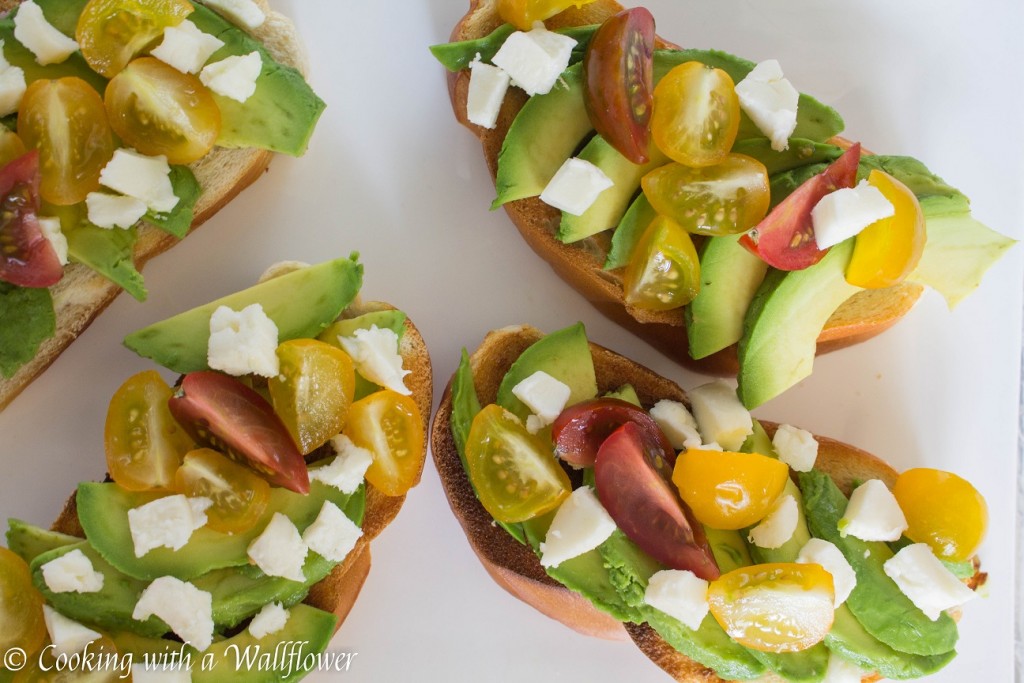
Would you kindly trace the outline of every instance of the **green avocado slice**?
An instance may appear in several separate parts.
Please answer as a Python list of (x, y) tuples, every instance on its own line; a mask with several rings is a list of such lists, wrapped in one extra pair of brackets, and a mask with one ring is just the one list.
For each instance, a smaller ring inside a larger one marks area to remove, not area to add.
[(80, 543), (83, 539), (34, 526), (18, 519), (9, 519), (6, 537), (8, 548), (29, 564), (38, 556), (58, 548)]
[(54, 335), (56, 327), (56, 318), (51, 294), (47, 288), (25, 288), (0, 281), (0, 318), (5, 322), (0, 327), (0, 374), (7, 378), (11, 377), (26, 363), (34, 358), (41, 343)]

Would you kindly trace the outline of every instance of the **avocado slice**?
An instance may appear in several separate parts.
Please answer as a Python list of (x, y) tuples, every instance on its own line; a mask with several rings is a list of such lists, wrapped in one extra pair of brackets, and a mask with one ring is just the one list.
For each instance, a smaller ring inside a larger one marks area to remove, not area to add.
[(877, 671), (884, 679), (899, 680), (915, 679), (936, 673), (956, 657), (955, 649), (942, 654), (926, 656), (913, 655), (898, 651), (881, 642), (869, 634), (845, 604), (836, 610), (832, 628), (825, 638), (825, 644), (833, 652), (854, 663), (865, 671)]
[(26, 363), (34, 357), (41, 343), (55, 334), (56, 320), (51, 293), (48, 288), (31, 288), (21, 287), (0, 281), (0, 318), (5, 322), (0, 327), (0, 374), (6, 378), (10, 378)]
[(608, 271), (628, 265), (636, 245), (649, 225), (658, 215), (644, 194), (640, 193), (635, 199), (622, 217), (612, 236), (611, 246), (603, 268)]
[(34, 526), (18, 519), (9, 519), (6, 537), (8, 548), (30, 565), (37, 556), (59, 548), (80, 543), (83, 539)]
[(361, 287), (363, 270), (355, 254), (347, 259), (338, 259), (296, 270), (154, 324), (132, 333), (125, 338), (124, 344), (133, 351), (179, 373), (207, 369), (207, 351), (210, 317), (219, 306), (227, 306), (237, 311), (257, 302), (278, 327), (280, 341), (298, 338), (313, 338), (336, 319), (343, 309), (350, 304)]
[(632, 385), (627, 383), (621, 386), (617, 389), (609, 392), (605, 394), (605, 397), (612, 398), (625, 401), (641, 409), (642, 407), (640, 400), (635, 389)]
[(732, 153), (748, 155), (764, 164), (769, 176), (812, 164), (827, 164), (839, 158), (844, 150), (836, 145), (791, 136), (788, 148), (782, 151), (772, 149), (770, 140), (763, 138), (751, 138), (737, 141), (733, 147)]

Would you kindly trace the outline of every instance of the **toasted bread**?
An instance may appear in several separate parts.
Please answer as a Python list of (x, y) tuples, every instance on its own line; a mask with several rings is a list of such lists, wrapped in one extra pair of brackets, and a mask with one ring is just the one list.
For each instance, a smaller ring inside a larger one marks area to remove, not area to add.
[[(650, 343), (678, 362), (698, 371), (718, 375), (735, 375), (739, 369), (735, 345), (701, 360), (693, 360), (689, 354), (683, 310), (655, 311), (625, 305), (621, 270), (608, 271), (603, 268), (609, 245), (607, 234), (600, 234), (574, 244), (565, 244), (556, 238), (562, 213), (534, 196), (504, 204), (504, 208), (524, 239), (556, 272), (604, 315)], [(886, 289), (860, 292), (843, 304), (830, 319), (818, 339), (817, 353), (832, 351), (870, 338), (886, 330), (911, 309), (924, 290), (919, 284), (904, 283)], [(456, 118), (479, 138), (492, 179), (496, 177), (498, 160), (504, 139), (516, 115), (528, 99), (519, 88), (509, 89), (493, 130), (469, 123), (466, 110), (469, 84), (469, 69), (460, 72), (448, 74), (449, 93)], [(451, 41), (471, 40), (485, 36), (502, 23), (497, 11), (497, 0), (472, 0), (469, 10), (452, 31)], [(598, 23), (621, 10), (622, 6), (612, 0), (599, 0), (578, 9), (571, 8), (546, 22), (550, 29)]]

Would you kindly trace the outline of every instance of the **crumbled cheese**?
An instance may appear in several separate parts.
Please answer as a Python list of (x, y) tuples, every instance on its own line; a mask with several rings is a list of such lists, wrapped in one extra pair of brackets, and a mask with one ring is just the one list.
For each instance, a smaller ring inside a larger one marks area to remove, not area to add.
[(192, 683), (191, 669), (176, 661), (172, 660), (165, 663), (160, 661), (152, 661), (148, 662), (144, 661), (136, 661), (132, 663), (131, 668), (132, 683)]
[(90, 643), (101, 637), (101, 634), (82, 625), (62, 615), (47, 605), (43, 605), (43, 612), (46, 629), (49, 635), (55, 654), (68, 656), (79, 653)]
[(390, 328), (380, 328), (374, 324), (368, 329), (357, 329), (351, 337), (337, 337), (342, 349), (352, 358), (360, 375), (372, 382), (403, 395), (411, 395), (411, 391), (404, 385), (404, 379), (411, 371), (403, 369), (403, 360), (398, 349), (399, 342), (398, 335)]
[(278, 511), (264, 530), (249, 546), (247, 552), (249, 558), (267, 575), (280, 577), (299, 582), (306, 581), (303, 568), (308, 550), (293, 522), (283, 514)]
[(812, 210), (811, 215), (816, 243), (819, 249), (826, 249), (854, 236), (876, 221), (893, 216), (895, 212), (895, 208), (879, 189), (869, 184), (864, 180), (853, 188), (840, 188), (822, 197)]
[(824, 679), (822, 679), (822, 683), (861, 683), (866, 672), (860, 670), (855, 664), (832, 652), (829, 656), (829, 660)]
[(767, 516), (756, 526), (750, 530), (749, 540), (760, 548), (774, 549), (781, 547), (792, 538), (798, 524), (800, 517), (798, 506), (793, 496), (787, 494), (780, 497), (774, 504)]
[(194, 531), (205, 526), (208, 520), (204, 511), (214, 504), (211, 499), (203, 497), (189, 498), (180, 494), (176, 494), (157, 499), (128, 511), (128, 521), (136, 557), (142, 557), (153, 549), (164, 547), (177, 551), (186, 545)]
[(544, 371), (537, 371), (519, 382), (512, 389), (513, 395), (525, 404), (538, 419), (534, 421), (534, 425), (542, 427), (552, 423), (563, 410), (571, 394), (571, 390), (569, 386)]
[(140, 200), (133, 197), (99, 192), (91, 192), (86, 197), (88, 221), (97, 227), (109, 229), (116, 228), (127, 229), (136, 224), (147, 212), (147, 205)]
[(151, 55), (182, 72), (194, 74), (199, 72), (210, 57), (226, 43), (212, 35), (203, 32), (192, 22), (186, 19), (176, 26), (169, 26), (164, 29), (163, 40), (159, 46), (151, 51)]
[(275, 602), (265, 605), (252, 619), (248, 628), (250, 635), (257, 639), (261, 639), (268, 635), (278, 632), (283, 629), (286, 625), (290, 615), (289, 611), (280, 604)]
[(660, 571), (651, 576), (644, 594), (645, 603), (678, 620), (692, 630), (697, 630), (709, 611), (708, 594), (709, 582), (696, 576), (692, 571), (669, 569)]
[(616, 530), (616, 524), (601, 504), (591, 487), (584, 486), (575, 490), (559, 507), (549, 528), (544, 541), (540, 544), (541, 558), (541, 565), (545, 567), (556, 567), (563, 562), (592, 550), (605, 541)]
[(80, 593), (91, 593), (100, 591), (104, 584), (104, 575), (96, 570), (89, 559), (80, 549), (76, 549), (48, 562), (41, 567), (44, 581), (49, 590), (55, 593), (75, 592)]
[(738, 451), (747, 437), (753, 430), (753, 423), (749, 412), (739, 400), (734, 389), (723, 380), (716, 380), (688, 391), (694, 417), (701, 435), (706, 442), (720, 444), (725, 450)]
[(920, 543), (904, 547), (883, 565), (884, 571), (896, 584), (903, 593), (931, 620), (936, 621), (943, 611), (960, 605), (976, 597), (975, 593), (952, 574), (935, 555), (927, 544)]
[(53, 217), (45, 217), (39, 216), (38, 221), (42, 234), (50, 243), (54, 250), (61, 265), (68, 265), (68, 243), (66, 237), (61, 230), (61, 224), (59, 218)]
[(541, 193), (540, 199), (548, 205), (570, 214), (578, 216), (590, 208), (604, 190), (612, 187), (614, 183), (602, 170), (592, 163), (578, 158), (570, 158), (565, 161)]
[(327, 465), (309, 469), (309, 481), (318, 481), (335, 488), (347, 494), (354, 493), (362, 482), (366, 471), (373, 461), (372, 453), (367, 449), (355, 445), (347, 435), (339, 434), (329, 441), (338, 455)]
[(255, 374), (265, 377), (275, 377), (280, 369), (280, 362), (276, 352), (278, 345), (278, 329), (274, 321), (268, 317), (259, 303), (254, 303), (237, 312), (223, 305), (215, 310), (210, 319), (210, 336), (208, 342), (208, 367), (236, 376)]
[(0, 39), (0, 116), (7, 116), (17, 111), (27, 87), (24, 71), (20, 67), (12, 66), (6, 59), (3, 52), (4, 41)]
[(896, 499), (883, 482), (875, 478), (865, 482), (854, 490), (843, 516), (837, 525), (842, 536), (851, 535), (864, 541), (897, 541), (908, 527), (905, 517)]
[(705, 444), (688, 442), (687, 449), (689, 450), (720, 451), (724, 451), (724, 448), (716, 442), (712, 442)]
[(787, 424), (783, 424), (778, 427), (772, 441), (773, 446), (780, 460), (788, 465), (793, 471), (804, 472), (812, 470), (818, 454), (818, 443), (810, 432)]
[(37, 63), (43, 66), (62, 62), (79, 49), (78, 43), (65, 35), (48, 22), (39, 6), (32, 0), (26, 0), (18, 6), (14, 21), (14, 37), (35, 56)]
[(257, 86), (257, 80), (262, 70), (262, 58), (257, 50), (243, 56), (231, 56), (217, 62), (205, 66), (200, 73), (199, 77), (202, 83), (219, 95), (244, 103), (253, 95)]
[(687, 444), (700, 444), (700, 437), (695, 419), (685, 405), (677, 401), (664, 399), (657, 402), (650, 410), (651, 416), (676, 450), (687, 448)]
[(150, 209), (157, 213), (164, 213), (172, 210), (179, 203), (179, 198), (174, 194), (169, 175), (171, 170), (165, 155), (152, 157), (140, 154), (132, 150), (116, 149), (112, 158), (102, 170), (100, 176), (100, 184), (119, 193), (141, 200)]
[(569, 37), (547, 30), (538, 22), (530, 32), (517, 31), (511, 34), (493, 57), (492, 62), (506, 72), (511, 78), (512, 83), (526, 91), (528, 95), (544, 94), (550, 91), (568, 64), (577, 41)]
[(152, 616), (158, 617), (182, 640), (201, 652), (206, 650), (212, 644), (214, 628), (212, 613), (212, 595), (172, 576), (164, 576), (155, 580), (143, 591), (132, 613), (132, 618), (141, 622)]
[(355, 546), (362, 533), (360, 527), (350, 520), (339, 507), (330, 501), (325, 501), (317, 518), (302, 534), (302, 540), (309, 549), (332, 562), (342, 562)]
[(259, 27), (266, 21), (266, 15), (253, 0), (204, 0), (204, 4), (213, 9), (233, 23), (250, 31)]
[(756, 65), (743, 80), (736, 84), (735, 89), (741, 107), (754, 123), (771, 141), (772, 149), (780, 152), (788, 148), (788, 140), (797, 126), (797, 112), (799, 93), (784, 76), (777, 60), (767, 60)]
[(535, 414), (527, 415), (525, 426), (528, 432), (535, 435), (539, 433), (548, 424), (544, 420)]
[(479, 55), (470, 65), (470, 80), (467, 99), (467, 117), (470, 122), (488, 129), (493, 129), (508, 88), (510, 84), (510, 76), (500, 68), (480, 62)]
[(852, 567), (837, 546), (830, 542), (820, 539), (812, 538), (800, 550), (795, 561), (799, 563), (820, 565), (832, 576), (833, 580), (835, 596), (835, 606), (839, 607), (847, 599), (857, 583), (856, 574)]

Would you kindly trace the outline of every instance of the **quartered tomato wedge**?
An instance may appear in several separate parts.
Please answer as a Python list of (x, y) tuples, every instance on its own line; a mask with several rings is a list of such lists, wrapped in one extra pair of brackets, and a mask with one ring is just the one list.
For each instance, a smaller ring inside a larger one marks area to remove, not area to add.
[(846, 272), (846, 280), (853, 285), (872, 289), (892, 286), (902, 281), (914, 271), (922, 256), (927, 238), (925, 219), (916, 195), (904, 184), (889, 174), (876, 169), (870, 172), (867, 182), (877, 188), (895, 208), (895, 215), (878, 221), (864, 229), (855, 239), (854, 250)]
[(965, 561), (975, 554), (986, 534), (988, 522), (987, 504), (980, 493), (967, 481), (952, 473), (926, 468), (915, 468), (901, 473), (893, 488), (893, 492), (908, 522), (907, 537), (916, 542), (927, 543), (939, 558), (950, 561)]
[(418, 482), (424, 460), (425, 445), (423, 433), (423, 419), (415, 401), (410, 397), (385, 389), (371, 394), (351, 405), (344, 433), (357, 445), (370, 451), (374, 459), (365, 475), (368, 482), (387, 496), (402, 496)]
[(213, 371), (197, 371), (185, 375), (178, 389), (168, 402), (171, 413), (177, 421), (198, 443), (208, 446), (253, 469), (271, 483), (305, 495), (309, 490), (308, 472), (304, 461), (286, 428), (268, 401), (255, 391), (236, 379)]
[(270, 485), (248, 468), (234, 462), (212, 449), (203, 448), (189, 452), (174, 477), (174, 490), (189, 497), (206, 497), (213, 500), (213, 504), (206, 512), (209, 528), (226, 533), (240, 533), (252, 528), (259, 519), (266, 507), (270, 497)]
[(651, 123), (651, 133), (658, 148), (671, 159), (690, 167), (710, 166), (722, 162), (732, 148), (738, 133), (740, 118), (739, 102), (732, 79), (724, 70), (710, 67), (696, 60), (677, 65), (663, 77), (654, 90), (654, 106)]
[(514, 25), (521, 30), (531, 30), (535, 21), (543, 21), (572, 6), (579, 7), (588, 4), (594, 0), (498, 0), (497, 6), (498, 12), (503, 20)]
[(753, 229), (740, 239), (740, 243), (771, 266), (780, 270), (791, 271), (804, 269), (820, 261), (828, 251), (818, 249), (814, 233), (811, 212), (821, 198), (837, 189), (855, 186), (861, 151), (860, 143), (856, 143), (821, 173), (806, 181), (780, 203)]
[(165, 28), (178, 25), (194, 11), (192, 4), (186, 0), (90, 0), (82, 10), (76, 30), (76, 38), (84, 58), (94, 70), (109, 79), (116, 75), (133, 59), (149, 47), (162, 35)]
[(698, 295), (700, 286), (700, 264), (696, 249), (690, 236), (678, 223), (665, 216), (657, 216), (646, 229), (634, 250), (623, 276), (624, 299), (628, 305), (655, 310), (668, 310), (688, 304)]
[(655, 36), (654, 18), (646, 8), (638, 7), (622, 11), (606, 20), (595, 33), (587, 47), (583, 63), (584, 101), (591, 121), (598, 133), (626, 158), (636, 164), (644, 164), (649, 161), (650, 129), (649, 125), (653, 103), (653, 55)]
[(671, 485), (658, 471), (656, 463), (661, 449), (648, 441), (642, 428), (632, 422), (627, 422), (605, 439), (598, 452), (595, 462), (595, 481), (598, 498), (622, 531), (642, 549), (661, 563), (671, 568), (690, 570), (703, 579), (714, 580), (720, 573), (702, 528), (672, 490)]
[(668, 439), (647, 412), (625, 401), (612, 398), (599, 398), (578, 403), (564, 410), (552, 425), (552, 437), (554, 441), (556, 455), (566, 462), (576, 467), (592, 466), (601, 445), (608, 436), (626, 422), (634, 423), (642, 430), (647, 443), (651, 444), (653, 457), (658, 470), (668, 477), (675, 462), (676, 453)]
[(59, 281), (63, 274), (63, 268), (52, 245), (43, 234), (38, 222), (37, 214), (40, 206), (38, 191), (39, 179), (39, 152), (32, 150), (0, 169), (0, 256), (0, 280), (24, 287), (48, 287)]
[[(43, 599), (33, 584), (29, 568), (22, 558), (6, 548), (0, 547), (0, 652), (7, 653), (14, 648), (19, 648), (30, 657), (42, 647), (46, 634), (46, 630), (42, 611)], [(1, 673), (4, 665), (0, 665)]]

